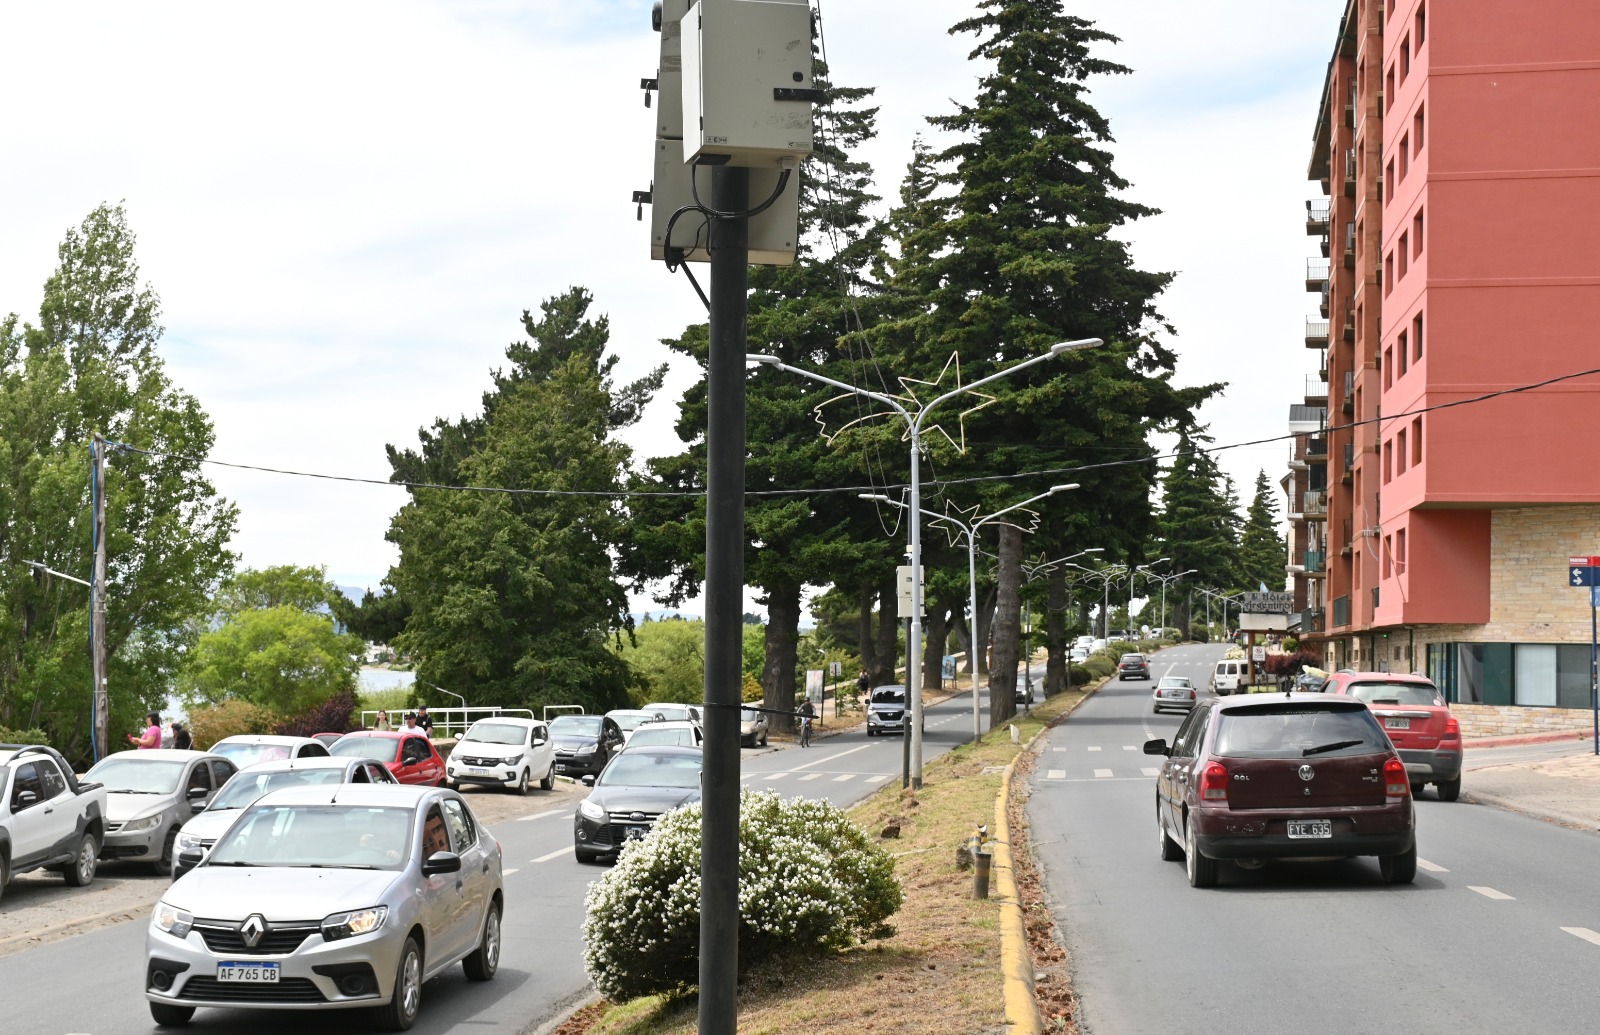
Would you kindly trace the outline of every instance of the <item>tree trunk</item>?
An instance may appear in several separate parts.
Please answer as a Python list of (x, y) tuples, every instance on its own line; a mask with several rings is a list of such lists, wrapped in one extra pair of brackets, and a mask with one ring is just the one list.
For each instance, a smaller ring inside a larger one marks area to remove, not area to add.
[(990, 703), (990, 727), (997, 728), (1016, 714), (1015, 694), (1021, 645), (1020, 641), (1021, 531), (1013, 525), (1001, 525), (999, 529), (999, 557), (995, 612), (993, 622), (993, 661), (989, 677)]
[(798, 627), (800, 609), (801, 585), (794, 584), (766, 588), (768, 619), (765, 631), (765, 660), (761, 678), (764, 707), (769, 710), (768, 717), (771, 728), (787, 733), (794, 728), (792, 713), (796, 705), (796, 686)]
[(1068, 602), (1065, 570), (1059, 566), (1051, 570), (1048, 585), (1046, 628), (1048, 657), (1045, 680), (1045, 693), (1046, 697), (1062, 692), (1067, 686), (1067, 668), (1066, 637)]
[(877, 670), (877, 647), (874, 641), (873, 628), (873, 616), (874, 590), (869, 586), (862, 586), (856, 594), (859, 607), (858, 628), (858, 638), (860, 646), (860, 670), (869, 674), (869, 679)]
[(972, 671), (971, 667), (974, 662), (971, 640), (971, 631), (966, 608), (964, 606), (953, 609), (951, 629), (954, 635), (958, 652), (966, 656), (965, 668), (968, 673)]
[(876, 669), (870, 672), (873, 686), (898, 684), (902, 681), (896, 677), (896, 669), (899, 658), (898, 633), (900, 622), (898, 615), (898, 595), (895, 582), (892, 578), (885, 581), (879, 588), (878, 631), (876, 646)]
[(942, 659), (945, 652), (948, 634), (950, 607), (936, 602), (928, 615), (924, 636), (923, 652), (924, 660), (923, 688), (943, 689), (942, 680)]
[(997, 596), (995, 590), (991, 589), (979, 602), (978, 631), (979, 644), (975, 652), (980, 677), (988, 674), (990, 666), (989, 660), (990, 648), (993, 641), (992, 628)]

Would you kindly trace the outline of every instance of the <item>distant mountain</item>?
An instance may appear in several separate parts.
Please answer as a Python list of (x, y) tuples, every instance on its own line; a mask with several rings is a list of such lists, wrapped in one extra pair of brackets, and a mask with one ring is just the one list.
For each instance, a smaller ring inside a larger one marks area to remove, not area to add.
[(359, 604), (367, 591), (365, 587), (361, 587), (342, 585), (336, 585), (336, 588), (345, 596), (354, 603)]

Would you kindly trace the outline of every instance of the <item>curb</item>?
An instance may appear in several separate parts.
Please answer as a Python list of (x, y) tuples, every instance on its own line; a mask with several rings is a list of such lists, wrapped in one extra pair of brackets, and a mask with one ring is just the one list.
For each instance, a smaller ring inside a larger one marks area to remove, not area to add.
[(113, 921), (119, 923), (134, 921), (148, 914), (154, 903), (147, 905), (114, 909), (74, 919), (43, 931), (30, 931), (0, 939), (0, 957), (10, 953), (18, 947), (38, 938), (43, 934), (49, 934), (55, 940), (74, 935), (106, 921)]
[(1462, 799), (1471, 803), (1491, 807), (1528, 816), (1532, 818), (1581, 831), (1593, 832), (1600, 829), (1595, 820), (1531, 806), (1520, 800), (1499, 795), (1478, 793), (1468, 790), (1463, 792)]
[(1591, 730), (1566, 730), (1554, 732), (1544, 733), (1502, 735), (1483, 738), (1464, 739), (1463, 743), (1464, 747), (1481, 748), (1540, 744), (1571, 740), (1587, 740), (1592, 738), (1593, 734)]

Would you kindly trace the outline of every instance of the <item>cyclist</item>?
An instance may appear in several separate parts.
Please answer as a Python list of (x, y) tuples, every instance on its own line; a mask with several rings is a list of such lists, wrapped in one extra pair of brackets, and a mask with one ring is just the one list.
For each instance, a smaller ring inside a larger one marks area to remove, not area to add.
[(815, 715), (815, 709), (808, 696), (804, 701), (798, 712), (801, 721), (800, 742), (800, 747), (809, 747), (812, 729), (812, 721)]

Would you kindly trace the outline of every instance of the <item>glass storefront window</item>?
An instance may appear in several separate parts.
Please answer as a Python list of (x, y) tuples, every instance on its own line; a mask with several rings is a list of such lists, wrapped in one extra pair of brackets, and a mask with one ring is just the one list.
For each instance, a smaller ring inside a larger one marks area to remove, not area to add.
[(1554, 706), (1557, 702), (1556, 670), (1557, 650), (1556, 645), (1542, 645), (1522, 644), (1515, 646), (1515, 704), (1525, 706)]
[(1579, 708), (1586, 709), (1592, 707), (1591, 696), (1591, 646), (1567, 644), (1558, 646), (1556, 686), (1557, 690), (1557, 706), (1565, 708)]

